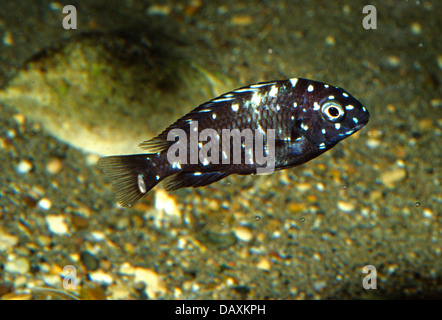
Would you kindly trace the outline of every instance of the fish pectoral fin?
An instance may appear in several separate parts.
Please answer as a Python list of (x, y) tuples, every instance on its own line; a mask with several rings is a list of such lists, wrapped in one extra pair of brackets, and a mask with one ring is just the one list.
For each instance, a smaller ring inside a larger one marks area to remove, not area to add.
[(163, 181), (162, 185), (166, 191), (171, 191), (179, 189), (185, 187), (199, 187), (206, 186), (210, 184), (220, 180), (228, 176), (230, 173), (217, 172), (201, 173), (188, 173), (182, 172), (184, 173), (179, 173), (171, 176), (167, 178)]

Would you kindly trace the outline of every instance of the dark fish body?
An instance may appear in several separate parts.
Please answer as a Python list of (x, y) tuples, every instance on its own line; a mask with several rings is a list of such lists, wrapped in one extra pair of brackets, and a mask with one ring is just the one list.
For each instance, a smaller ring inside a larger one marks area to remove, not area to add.
[[(118, 201), (121, 206), (131, 205), (161, 181), (167, 191), (175, 190), (185, 187), (198, 187), (207, 185), (224, 178), (231, 174), (249, 175), (263, 171), (265, 158), (272, 170), (267, 173), (300, 165), (320, 155), (367, 124), (370, 115), (363, 105), (343, 89), (320, 82), (299, 78), (254, 84), (229, 92), (199, 106), (178, 120), (153, 139), (141, 143), (140, 147), (148, 152), (146, 154), (104, 157), (99, 160), (98, 164), (111, 179), (118, 196)], [(224, 133), (240, 132), (247, 133), (240, 140), (240, 145), (234, 145), (234, 138), (224, 137)], [(220, 147), (208, 150), (209, 142)], [(182, 139), (174, 132), (182, 132), (187, 139)], [(260, 159), (258, 151), (265, 157)], [(212, 135), (204, 134), (210, 131)], [(181, 156), (178, 162), (177, 155)], [(261, 138), (262, 144), (258, 144)]]

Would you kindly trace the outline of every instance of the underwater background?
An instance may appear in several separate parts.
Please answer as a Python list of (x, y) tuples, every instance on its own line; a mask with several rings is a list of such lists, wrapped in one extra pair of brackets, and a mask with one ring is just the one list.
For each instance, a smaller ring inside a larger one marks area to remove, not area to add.
[[(96, 1), (10, 1), (1, 3), (0, 24), (0, 298), (7, 299), (72, 298), (63, 292), (84, 299), (355, 299), (442, 298), (441, 221), (442, 191), (440, 187), (442, 107), (442, 1), (202, 1)], [(304, 165), (267, 176), (233, 176), (204, 188), (190, 188), (168, 193), (157, 187), (132, 208), (119, 208), (109, 182), (95, 164), (100, 156), (143, 152), (137, 146), (198, 105), (218, 95), (247, 84), (295, 77), (309, 78), (343, 87), (366, 106), (371, 116), (367, 126), (326, 153)], [(70, 4), (77, 9), (77, 30), (63, 29), (63, 6)], [(377, 273), (377, 289), (363, 289), (364, 266), (375, 266)], [(377, 29), (364, 29), (365, 5), (376, 7)]]

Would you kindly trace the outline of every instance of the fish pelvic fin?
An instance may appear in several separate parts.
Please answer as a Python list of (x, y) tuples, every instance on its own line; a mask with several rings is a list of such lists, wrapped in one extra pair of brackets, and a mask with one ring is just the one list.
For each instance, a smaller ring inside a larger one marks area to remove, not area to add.
[(137, 155), (113, 156), (100, 158), (97, 164), (100, 169), (104, 171), (105, 175), (112, 181), (113, 188), (117, 195), (117, 202), (123, 207), (130, 206), (150, 191), (160, 180), (154, 163), (151, 158), (153, 158), (154, 154), (139, 154)]

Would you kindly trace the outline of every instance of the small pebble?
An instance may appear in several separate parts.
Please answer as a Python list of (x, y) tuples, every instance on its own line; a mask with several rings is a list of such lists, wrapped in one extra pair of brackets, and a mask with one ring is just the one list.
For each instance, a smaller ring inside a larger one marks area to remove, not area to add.
[(164, 210), (165, 214), (170, 217), (177, 219), (181, 219), (181, 212), (178, 207), (176, 200), (165, 191), (160, 189), (157, 189), (155, 193), (155, 208), (158, 210)]
[(308, 191), (311, 187), (312, 186), (308, 183), (299, 183), (295, 185), (297, 186), (296, 187), (298, 191), (302, 193)]
[(349, 15), (351, 12), (351, 7), (347, 4), (345, 4), (342, 9), (342, 10), (345, 15)]
[(12, 35), (12, 33), (8, 31), (4, 33), (3, 41), (4, 45), (8, 46), (12, 46), (14, 43)]
[(236, 238), (241, 241), (248, 242), (252, 240), (253, 236), (252, 232), (247, 228), (243, 227), (235, 227), (237, 228), (233, 228), (233, 232)]
[(93, 254), (88, 251), (82, 251), (80, 257), (81, 255), (81, 260), (87, 270), (92, 271), (94, 271), (98, 269), (99, 267), (99, 261)]
[(102, 241), (106, 239), (105, 233), (101, 231), (94, 231), (90, 232), (90, 234), (95, 241)]
[(349, 213), (353, 212), (355, 209), (355, 205), (350, 202), (342, 201), (338, 201), (337, 205), (338, 209), (344, 212)]
[(38, 201), (37, 205), (42, 209), (45, 210), (49, 210), (51, 208), (52, 204), (50, 200), (46, 198), (42, 198), (42, 199)]
[(253, 17), (249, 15), (236, 15), (232, 17), (231, 23), (234, 25), (239, 26), (243, 26), (251, 24), (253, 21)]
[(365, 143), (367, 147), (371, 149), (375, 149), (380, 146), (381, 142), (381, 140), (373, 138), (368, 138), (370, 139), (367, 139)]
[(317, 190), (321, 192), (324, 191), (325, 187), (325, 186), (322, 182), (318, 182), (316, 186)]
[(56, 158), (52, 158), (47, 164), (46, 169), (50, 174), (55, 174), (59, 173), (62, 169), (63, 167), (63, 163), (60, 159)]
[(332, 36), (327, 36), (325, 40), (325, 43), (330, 46), (334, 46), (336, 43), (336, 41), (334, 37)]
[(92, 281), (99, 284), (110, 285), (113, 281), (113, 280), (112, 276), (108, 274), (101, 270), (97, 270), (99, 271), (89, 272), (89, 277), (91, 280)]
[(158, 273), (150, 269), (139, 267), (135, 268), (134, 281), (137, 282), (143, 282), (146, 286), (145, 292), (149, 298), (156, 298), (160, 294), (166, 293), (167, 289), (164, 282), (161, 278)]
[(92, 166), (96, 165), (98, 160), (99, 160), (100, 157), (98, 155), (94, 154), (88, 154), (86, 157), (86, 163), (88, 166)]
[(57, 2), (52, 2), (49, 4), (49, 8), (54, 11), (61, 11), (63, 9), (63, 5), (61, 3)]
[(147, 15), (168, 16), (166, 15), (169, 15), (171, 11), (171, 7), (167, 5), (153, 4), (155, 5), (151, 5), (147, 10)]
[(390, 170), (389, 170), (382, 173), (380, 178), (382, 183), (386, 186), (390, 188), (393, 188), (396, 184), (406, 178), (406, 170), (403, 168), (395, 168)]
[(433, 212), (429, 209), (424, 209), (423, 211), (423, 215), (424, 217), (429, 219), (433, 218)]
[(19, 238), (18, 236), (9, 234), (3, 233), (1, 229), (0, 230), (0, 252), (3, 251), (5, 251), (13, 247), (18, 244)]
[(11, 273), (26, 274), (28, 273), (30, 269), (30, 265), (28, 260), (24, 257), (17, 257), (17, 258), (6, 262), (4, 265), (4, 270), (7, 272)]
[(20, 174), (26, 174), (30, 172), (33, 168), (33, 167), (32, 163), (27, 160), (21, 160), (16, 167), (17, 172)]
[(55, 234), (60, 235), (65, 235), (69, 234), (69, 230), (68, 225), (64, 222), (64, 217), (56, 215), (49, 215), (45, 217), (45, 218), (49, 231), (50, 231)]
[(416, 22), (414, 22), (413, 24), (412, 22), (411, 28), (411, 32), (415, 35), (420, 35), (422, 31), (422, 28), (420, 24)]
[(398, 67), (400, 64), (400, 58), (396, 56), (392, 55), (387, 58), (387, 60), (388, 64), (392, 67)]
[(12, 116), (14, 120), (15, 120), (18, 125), (22, 126), (24, 125), (26, 121), (26, 117), (22, 114), (21, 113), (17, 113)]
[(326, 281), (318, 281), (314, 283), (313, 282), (313, 287), (316, 291), (320, 291), (324, 289), (326, 286)]
[(270, 263), (266, 258), (262, 258), (257, 264), (256, 267), (262, 270), (269, 271), (271, 267)]

